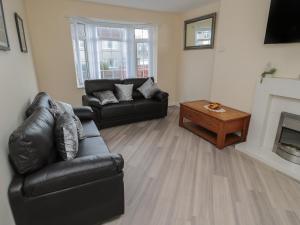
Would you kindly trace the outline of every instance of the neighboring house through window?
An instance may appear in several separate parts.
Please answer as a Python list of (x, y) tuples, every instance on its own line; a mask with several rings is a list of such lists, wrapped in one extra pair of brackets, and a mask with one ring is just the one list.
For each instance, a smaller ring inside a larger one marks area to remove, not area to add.
[(76, 70), (77, 82), (78, 87), (84, 87), (84, 81), (90, 79), (114, 79), (137, 78), (144, 78), (153, 76), (156, 77), (156, 44), (155, 39), (156, 31), (155, 26), (151, 25), (135, 24), (127, 24), (107, 22), (97, 22), (79, 18), (71, 18), (71, 28), (73, 43), (74, 54)]

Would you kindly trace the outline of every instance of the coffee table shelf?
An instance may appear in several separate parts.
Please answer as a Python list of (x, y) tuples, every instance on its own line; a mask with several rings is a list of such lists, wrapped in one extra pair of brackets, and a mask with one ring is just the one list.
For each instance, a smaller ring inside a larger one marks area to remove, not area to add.
[[(196, 101), (192, 102), (182, 103), (180, 109), (180, 114), (179, 125), (217, 146), (217, 148), (222, 149), (227, 146), (242, 142), (246, 140), (250, 118), (250, 114), (237, 110), (227, 107), (223, 107), (227, 112), (221, 113), (212, 112), (204, 108), (204, 106), (210, 103), (207, 101), (203, 100), (201, 101)], [(241, 135), (236, 134), (240, 133)]]
[[(202, 127), (191, 122), (184, 122), (183, 125), (186, 129), (194, 133), (194, 134), (199, 136), (215, 145), (217, 145), (217, 134)], [(232, 133), (226, 135), (225, 144), (225, 146), (228, 146), (241, 141), (241, 136), (240, 136), (236, 134)]]

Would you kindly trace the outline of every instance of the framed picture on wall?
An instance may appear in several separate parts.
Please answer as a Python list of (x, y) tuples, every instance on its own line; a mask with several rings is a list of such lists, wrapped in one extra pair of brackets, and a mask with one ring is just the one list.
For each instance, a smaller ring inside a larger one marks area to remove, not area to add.
[(26, 53), (28, 52), (26, 41), (25, 33), (24, 28), (23, 21), (21, 17), (16, 13), (15, 14), (15, 18), (17, 29), (18, 36), (20, 45), (21, 52)]
[(10, 50), (9, 42), (7, 32), (5, 20), (4, 13), (3, 5), (2, 0), (0, 0), (0, 50), (6, 51)]

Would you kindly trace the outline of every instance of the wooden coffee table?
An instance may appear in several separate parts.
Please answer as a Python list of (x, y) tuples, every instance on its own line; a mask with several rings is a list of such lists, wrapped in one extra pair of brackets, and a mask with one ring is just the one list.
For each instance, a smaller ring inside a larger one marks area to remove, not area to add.
[(213, 112), (203, 107), (211, 102), (205, 100), (201, 100), (197, 101), (182, 103), (180, 105), (180, 112), (179, 125), (189, 130), (195, 134), (201, 137), (215, 145), (218, 149), (222, 149), (227, 146), (246, 141), (250, 119), (251, 115), (247, 113), (231, 108), (225, 106), (221, 106), (227, 111), (225, 112)]

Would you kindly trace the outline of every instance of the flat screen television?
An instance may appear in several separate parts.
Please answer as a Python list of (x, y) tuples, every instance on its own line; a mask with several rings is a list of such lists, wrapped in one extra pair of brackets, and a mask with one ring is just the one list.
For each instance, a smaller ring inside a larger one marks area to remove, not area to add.
[(300, 0), (272, 0), (271, 3), (265, 40), (265, 44), (287, 43), (291, 43), (300, 42)]

